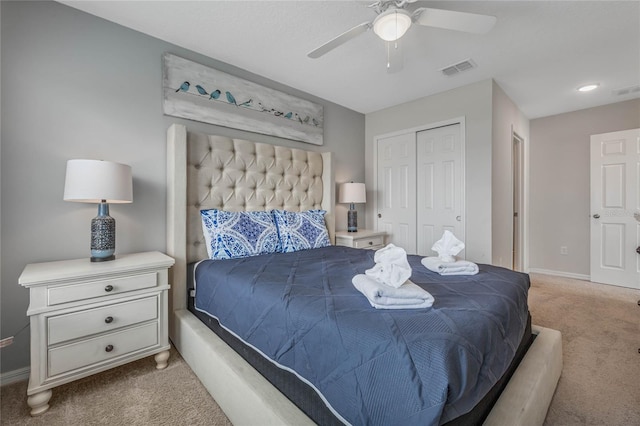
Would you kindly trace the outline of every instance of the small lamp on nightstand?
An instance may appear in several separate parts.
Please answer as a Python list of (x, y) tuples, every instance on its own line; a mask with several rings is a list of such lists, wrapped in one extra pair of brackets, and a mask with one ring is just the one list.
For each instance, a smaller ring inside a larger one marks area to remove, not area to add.
[(113, 162), (97, 160), (76, 159), (67, 161), (65, 185), (63, 200), (68, 201), (91, 203), (99, 203), (98, 210), (98, 216), (91, 220), (91, 262), (111, 261), (115, 259), (115, 219), (109, 216), (109, 203), (132, 203), (132, 175), (130, 166)]
[(340, 185), (339, 198), (339, 203), (350, 203), (350, 208), (348, 212), (348, 226), (347, 228), (348, 232), (357, 232), (357, 212), (354, 205), (356, 203), (366, 203), (366, 191), (364, 183), (355, 183), (351, 182), (349, 183), (344, 183)]

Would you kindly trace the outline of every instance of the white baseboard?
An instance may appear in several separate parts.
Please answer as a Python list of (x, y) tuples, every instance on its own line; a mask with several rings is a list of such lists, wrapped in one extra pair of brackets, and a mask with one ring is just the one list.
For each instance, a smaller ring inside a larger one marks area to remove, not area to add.
[(544, 269), (534, 268), (529, 268), (529, 273), (537, 273), (556, 276), (569, 278), (581, 280), (590, 281), (590, 275), (579, 274), (561, 271), (557, 271)]
[(29, 379), (30, 369), (29, 367), (26, 367), (19, 369), (0, 374), (0, 386), (3, 386), (17, 382), (27, 380)]

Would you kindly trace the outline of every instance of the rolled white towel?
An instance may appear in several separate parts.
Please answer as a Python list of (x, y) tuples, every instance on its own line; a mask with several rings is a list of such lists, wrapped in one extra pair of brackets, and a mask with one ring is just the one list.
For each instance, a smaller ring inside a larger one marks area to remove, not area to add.
[(364, 274), (358, 274), (352, 280), (353, 286), (366, 296), (371, 306), (377, 309), (412, 309), (427, 308), (432, 306), (434, 302), (433, 296), (428, 292), (410, 281), (406, 281), (404, 284), (397, 288), (391, 287), (380, 282)]
[(426, 257), (421, 259), (421, 263), (428, 269), (442, 275), (476, 275), (479, 271), (478, 265), (469, 261), (460, 260), (452, 262), (444, 262), (438, 257)]
[(389, 286), (397, 288), (404, 284), (411, 276), (412, 270), (408, 262), (406, 251), (402, 248), (389, 243), (387, 246), (376, 251), (374, 255), (374, 260), (376, 264), (371, 268), (365, 271), (366, 275)]
[(445, 230), (441, 239), (435, 242), (432, 247), (432, 250), (438, 253), (438, 257), (444, 262), (452, 263), (456, 261), (455, 256), (461, 252), (465, 247), (464, 243), (456, 238), (452, 232), (448, 230)]

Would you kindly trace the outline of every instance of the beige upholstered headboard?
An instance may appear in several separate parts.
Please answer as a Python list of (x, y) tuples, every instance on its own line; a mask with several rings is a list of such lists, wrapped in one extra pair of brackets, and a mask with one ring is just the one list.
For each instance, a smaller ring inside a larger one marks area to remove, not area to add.
[(292, 211), (302, 211), (312, 209), (323, 209), (327, 211), (325, 218), (331, 241), (334, 241), (335, 220), (334, 216), (335, 190), (331, 153), (321, 153), (219, 136), (188, 132), (185, 126), (174, 124), (167, 131), (167, 164), (167, 253), (175, 259), (172, 276), (173, 309), (186, 309), (186, 264), (206, 258), (207, 254), (201, 224), (200, 209), (217, 208), (232, 211), (282, 209)]

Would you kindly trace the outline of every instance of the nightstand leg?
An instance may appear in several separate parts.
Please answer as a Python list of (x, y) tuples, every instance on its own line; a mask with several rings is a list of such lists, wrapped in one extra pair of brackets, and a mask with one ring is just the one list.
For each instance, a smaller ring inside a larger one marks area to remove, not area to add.
[(154, 358), (157, 364), (156, 368), (158, 369), (162, 369), (166, 368), (168, 364), (167, 361), (169, 357), (170, 353), (168, 350), (159, 353), (154, 356)]
[(53, 390), (49, 389), (44, 391), (28, 396), (27, 401), (28, 404), (31, 409), (30, 416), (38, 416), (44, 413), (50, 408), (48, 403), (52, 395), (52, 391)]

